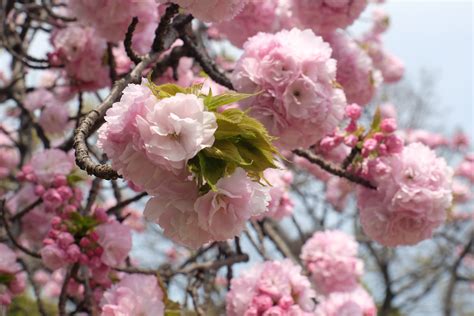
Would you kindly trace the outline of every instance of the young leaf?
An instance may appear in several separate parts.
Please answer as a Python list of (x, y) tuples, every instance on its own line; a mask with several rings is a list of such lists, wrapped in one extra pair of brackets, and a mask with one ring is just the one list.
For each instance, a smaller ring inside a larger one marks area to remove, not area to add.
[(237, 102), (246, 99), (255, 95), (256, 94), (249, 94), (239, 93), (231, 91), (230, 91), (219, 95), (210, 97), (209, 99), (209, 96), (204, 99), (205, 103), (205, 105), (209, 111), (216, 111), (219, 107)]

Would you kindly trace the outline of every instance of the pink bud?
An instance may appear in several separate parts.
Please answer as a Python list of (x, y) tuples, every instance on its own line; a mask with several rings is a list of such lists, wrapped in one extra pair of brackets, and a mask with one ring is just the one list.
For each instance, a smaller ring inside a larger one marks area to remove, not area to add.
[(70, 233), (66, 232), (63, 232), (58, 235), (58, 242), (61, 248), (66, 248), (74, 242), (74, 238)]
[(103, 208), (97, 208), (94, 212), (94, 218), (98, 220), (99, 222), (103, 223), (107, 222), (108, 218), (108, 216), (106, 212)]
[(103, 254), (104, 250), (102, 247), (98, 247), (94, 250), (94, 254), (97, 256), (101, 256)]
[(291, 307), (294, 303), (294, 302), (293, 298), (289, 295), (283, 295), (278, 302), (278, 306), (279, 306), (284, 309), (287, 309)]
[(62, 197), (63, 201), (67, 201), (68, 200), (73, 196), (73, 192), (70, 187), (66, 186), (62, 186), (58, 188), (57, 189), (58, 194)]
[(383, 119), (380, 126), (381, 130), (385, 133), (393, 133), (397, 128), (397, 124), (395, 119), (393, 118), (385, 118), (387, 119)]
[(253, 298), (252, 305), (256, 307), (259, 312), (263, 312), (270, 308), (272, 305), (273, 307), (273, 301), (270, 296), (263, 294), (264, 295), (259, 295)]
[(79, 245), (84, 248), (87, 248), (91, 243), (91, 241), (86, 237), (82, 237), (84, 238), (81, 238)]
[(386, 138), (385, 142), (389, 154), (393, 154), (400, 153), (403, 149), (404, 144), (402, 139), (397, 136), (393, 134), (391, 135), (390, 135)]
[(351, 120), (347, 127), (345, 129), (346, 132), (349, 133), (354, 133), (357, 129), (357, 124), (355, 120)]
[(69, 204), (65, 206), (63, 210), (64, 213), (69, 215), (70, 214), (76, 212), (76, 207), (70, 204)]
[(40, 185), (36, 185), (34, 191), (34, 193), (38, 196), (42, 196), (44, 194), (45, 190), (44, 186)]
[(376, 133), (371, 137), (374, 138), (377, 142), (381, 143), (379, 142), (383, 142), (383, 140), (384, 140), (386, 136), (382, 133), (378, 132)]
[(43, 245), (48, 245), (55, 244), (55, 241), (53, 239), (49, 238), (45, 238), (43, 241)]
[(344, 142), (347, 146), (351, 147), (355, 147), (357, 145), (358, 141), (358, 137), (352, 134), (349, 135), (344, 138)]
[(67, 254), (69, 258), (72, 262), (75, 262), (79, 260), (80, 258), (81, 252), (79, 248), (76, 244), (71, 244), (67, 249)]
[(53, 184), (56, 188), (63, 186), (67, 186), (67, 180), (66, 176), (62, 175), (57, 175), (54, 177)]
[(377, 140), (373, 139), (375, 138), (371, 138), (366, 140), (365, 140), (363, 144), (363, 148), (369, 151), (372, 151), (376, 149), (378, 144)]
[(94, 231), (89, 234), (89, 238), (94, 241), (98, 241), (99, 239), (99, 234), (98, 236), (97, 232)]
[(360, 118), (362, 110), (362, 108), (358, 105), (354, 103), (349, 105), (348, 105), (345, 110), (346, 115), (352, 120), (357, 120)]
[(54, 216), (51, 220), (51, 224), (53, 228), (57, 229), (59, 224), (61, 224), (62, 220), (60, 217), (56, 216)]

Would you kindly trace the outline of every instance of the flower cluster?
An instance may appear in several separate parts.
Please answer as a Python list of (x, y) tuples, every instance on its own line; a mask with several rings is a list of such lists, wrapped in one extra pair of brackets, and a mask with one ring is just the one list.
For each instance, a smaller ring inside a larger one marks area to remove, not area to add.
[(85, 27), (78, 25), (70, 25), (65, 28), (55, 30), (51, 38), (52, 45), (54, 49), (48, 56), (51, 63), (57, 65), (64, 64), (66, 73), (71, 85), (77, 89), (93, 91), (110, 85), (109, 71), (104, 61), (104, 57), (106, 53), (106, 40), (97, 36), (96, 31), (90, 27)]
[[(177, 4), (198, 19), (204, 22), (218, 22), (223, 21), (230, 20), (236, 16), (244, 7), (247, 4), (248, 0), (209, 0), (205, 1), (199, 0), (174, 0), (170, 1)], [(158, 0), (159, 3), (165, 3), (170, 2), (169, 0)]]
[(231, 286), (226, 298), (226, 314), (230, 316), (253, 315), (314, 315), (315, 303), (314, 305), (315, 292), (311, 289), (311, 285), (308, 279), (301, 274), (301, 267), (293, 264), (290, 260), (286, 259), (282, 261), (268, 261), (254, 266), (240, 275), (231, 280)]
[(335, 292), (326, 297), (319, 303), (315, 312), (315, 316), (335, 316), (344, 315), (377, 316), (377, 308), (372, 298), (365, 289), (360, 286), (351, 292)]
[[(274, 167), (273, 158), (275, 151), (263, 126), (240, 110), (230, 109), (220, 113), (209, 111), (209, 107), (217, 110), (217, 102), (231, 103), (221, 96), (204, 95), (192, 88), (188, 90), (174, 86), (174, 92), (169, 94), (169, 85), (157, 86), (143, 81), (141, 85), (130, 85), (126, 88), (120, 101), (114, 104), (105, 117), (106, 122), (99, 131), (99, 145), (112, 161), (112, 166), (128, 180), (154, 197), (147, 204), (145, 212), (146, 218), (157, 222), (164, 230), (164, 234), (179, 243), (194, 248), (213, 240), (225, 240), (239, 234), (248, 219), (260, 215), (266, 211), (269, 200), (268, 189), (257, 182), (265, 169)], [(254, 141), (259, 141), (259, 149), (253, 145)]]
[(322, 294), (327, 295), (333, 292), (348, 292), (354, 290), (358, 285), (358, 280), (361, 276), (363, 272), (363, 261), (357, 258), (357, 249), (358, 245), (352, 237), (340, 231), (326, 231), (322, 232), (317, 232), (306, 242), (302, 248), (300, 258), (311, 274), (312, 279), (318, 292)]
[(279, 0), (271, 0), (267, 1), (255, 0), (249, 0), (244, 9), (231, 20), (212, 25), (212, 30), (217, 30), (218, 34), (225, 36), (234, 46), (242, 47), (246, 40), (251, 37), (260, 32), (271, 33), (275, 32), (281, 29), (280, 14), (279, 8), (280, 2)]
[(82, 199), (82, 191), (78, 188), (73, 186), (74, 178), (72, 174), (74, 167), (74, 162), (72, 157), (61, 150), (55, 149), (49, 149), (37, 153), (33, 156), (29, 163), (25, 165), (17, 175), (17, 180), (26, 182), (34, 186), (34, 194), (42, 200), (45, 207), (45, 211), (58, 214), (74, 212)]
[(124, 315), (132, 315), (153, 316), (164, 315), (164, 311), (165, 307), (163, 301), (164, 294), (158, 283), (157, 279), (153, 276), (141, 275), (134, 274), (132, 275), (125, 275), (119, 282), (115, 284), (105, 292), (101, 300), (100, 304), (102, 312), (101, 316)]
[(51, 224), (51, 229), (43, 242), (44, 246), (40, 252), (44, 263), (47, 267), (53, 270), (57, 270), (69, 264), (78, 262), (89, 267), (94, 277), (94, 283), (109, 282), (107, 276), (110, 267), (115, 267), (124, 262), (132, 246), (131, 233), (129, 228), (112, 219), (109, 220), (104, 210), (97, 208), (92, 216), (83, 216), (78, 213), (72, 213), (62, 217), (53, 217)]
[(284, 217), (291, 216), (293, 212), (294, 204), (289, 194), (290, 186), (293, 180), (293, 176), (291, 171), (282, 169), (269, 169), (264, 172), (264, 177), (271, 185), (269, 192), (270, 196), (270, 201), (268, 207), (268, 211), (264, 214), (266, 217), (270, 217), (274, 219), (279, 220), (283, 219)]
[(26, 284), (26, 274), (22, 272), (22, 268), (17, 262), (17, 257), (15, 253), (9, 247), (2, 243), (0, 243), (0, 310), (2, 305), (9, 305), (13, 296), (20, 294), (25, 290)]
[(393, 83), (398, 81), (403, 77), (405, 70), (403, 62), (396, 56), (386, 51), (383, 46), (382, 35), (388, 28), (389, 24), (389, 18), (384, 12), (377, 8), (373, 13), (373, 25), (371, 29), (363, 35), (359, 42), (361, 46), (365, 48), (372, 60), (374, 67), (381, 72), (384, 82), (389, 83)]
[(380, 71), (374, 68), (372, 60), (359, 44), (344, 33), (340, 32), (335, 32), (325, 37), (333, 50), (332, 56), (337, 62), (337, 74), (336, 78), (338, 83), (343, 87), (348, 103), (356, 103), (360, 105), (365, 105), (370, 102), (382, 81), (382, 77)]
[(327, 134), (333, 131), (343, 118), (344, 108), (346, 102), (343, 91), (334, 85), (336, 77), (336, 61), (331, 58), (331, 47), (310, 30), (302, 31), (295, 28), (290, 31), (285, 30), (273, 35), (264, 33), (260, 33), (247, 41), (244, 46), (244, 53), (239, 60), (232, 75), (232, 81), (235, 88), (240, 92), (257, 93), (257, 95), (241, 102), (242, 107), (250, 109), (251, 114), (262, 122), (273, 136), (277, 136), (276, 144), (283, 149), (293, 149), (301, 146), (308, 147), (314, 144)]
[(300, 25), (304, 28), (310, 28), (315, 32), (319, 34), (323, 34), (331, 32), (338, 28), (345, 28), (353, 23), (367, 6), (367, 0), (291, 0), (291, 8), (294, 15)]
[(446, 218), (446, 211), (450, 208), (452, 200), (451, 181), (453, 172), (447, 165), (444, 159), (438, 158), (434, 152), (424, 145), (419, 143), (414, 143), (405, 147), (401, 153), (392, 156), (379, 158), (371, 160), (367, 163), (367, 177), (377, 186), (376, 190), (360, 187), (356, 190), (361, 223), (364, 230), (369, 237), (386, 246), (412, 245), (431, 237), (433, 230), (442, 224)]
[[(403, 141), (395, 132), (397, 129), (396, 119), (392, 118), (382, 118), (380, 110), (376, 111), (374, 118), (369, 131), (363, 138), (361, 134), (364, 131), (358, 126), (357, 122), (361, 115), (361, 108), (356, 104), (352, 104), (346, 107), (346, 116), (351, 120), (345, 130), (347, 134), (345, 136), (343, 142), (350, 147), (360, 146), (362, 157), (366, 158), (383, 157), (400, 153), (403, 148)], [(338, 136), (341, 141), (343, 136)]]
[(367, 292), (359, 283), (359, 279), (362, 275), (363, 271), (363, 261), (357, 258), (357, 250), (358, 244), (351, 236), (341, 231), (333, 230), (335, 231), (327, 231), (317, 232), (306, 242), (302, 248), (300, 257), (303, 263), (310, 273), (310, 276), (317, 291), (319, 301), (315, 314), (319, 316), (356, 315), (376, 316), (377, 312), (375, 304), (373, 300)]
[(163, 228), (166, 236), (177, 242), (192, 248), (196, 248), (209, 241), (226, 240), (239, 234), (244, 229), (246, 221), (255, 216), (265, 214), (270, 199), (268, 188), (250, 180), (244, 170), (239, 168), (230, 176), (221, 179), (217, 182), (215, 191), (210, 191), (203, 196), (198, 196), (198, 188), (193, 181), (182, 181), (181, 188), (154, 198), (150, 199), (145, 208), (145, 215), (148, 220), (155, 221)]
[(464, 159), (456, 169), (456, 175), (461, 176), (467, 179), (472, 183), (474, 183), (474, 153), (468, 153), (464, 158)]
[(69, 0), (67, 5), (71, 15), (77, 18), (80, 24), (90, 26), (96, 31), (98, 36), (109, 42), (118, 42), (123, 41), (128, 27), (131, 22), (133, 17), (137, 17), (139, 21), (133, 40), (133, 48), (142, 54), (146, 53), (150, 49), (154, 33), (159, 21), (159, 7), (155, 0), (127, 0), (118, 2), (114, 0), (94, 1), (96, 0)]

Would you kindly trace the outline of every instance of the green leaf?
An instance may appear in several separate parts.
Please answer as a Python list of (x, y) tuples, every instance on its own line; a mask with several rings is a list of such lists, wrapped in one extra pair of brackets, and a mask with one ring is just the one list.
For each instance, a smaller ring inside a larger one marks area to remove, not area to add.
[(185, 88), (178, 85), (169, 83), (161, 85), (156, 85), (151, 79), (151, 73), (147, 77), (148, 81), (146, 85), (147, 85), (157, 99), (161, 99), (170, 97), (174, 96), (179, 93), (188, 94), (193, 94), (198, 96), (202, 96), (200, 92), (202, 88), (203, 84), (202, 83), (193, 85), (190, 87)]
[(373, 118), (371, 125), (371, 132), (375, 132), (379, 131), (381, 122), (382, 120), (382, 116), (381, 112), (380, 107), (377, 107), (376, 111)]
[(233, 91), (229, 91), (219, 95), (209, 97), (209, 95), (204, 99), (205, 103), (206, 108), (207, 107), (209, 111), (216, 111), (219, 107), (230, 104), (235, 103), (253, 96), (255, 96), (255, 94), (250, 94), (238, 93)]
[(1, 274), (0, 272), (0, 284), (8, 285), (10, 282), (14, 280), (14, 275), (10, 274)]
[(215, 113), (218, 127), (215, 133), (215, 141), (212, 147), (200, 151), (197, 156), (190, 160), (188, 163), (189, 170), (196, 175), (201, 193), (205, 193), (211, 190), (216, 190), (216, 184), (218, 180), (233, 173), (237, 167), (243, 168), (254, 181), (260, 181), (263, 177), (263, 172), (269, 168), (277, 168), (275, 161), (275, 157), (278, 153), (272, 142), (273, 138), (268, 133), (263, 125), (258, 121), (252, 118), (242, 111), (238, 109), (230, 109), (220, 113)]

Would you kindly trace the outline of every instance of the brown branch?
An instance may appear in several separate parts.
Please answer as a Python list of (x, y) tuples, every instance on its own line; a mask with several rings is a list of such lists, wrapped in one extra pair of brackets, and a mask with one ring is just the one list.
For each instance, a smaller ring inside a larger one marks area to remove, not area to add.
[[(173, 10), (169, 9), (168, 13), (170, 16), (162, 18), (156, 32), (160, 39), (155, 39), (157, 43), (152, 52), (144, 56), (141, 62), (135, 66), (133, 70), (122, 79), (116, 81), (108, 96), (104, 100), (97, 109), (93, 110), (86, 114), (75, 131), (73, 148), (75, 149), (76, 163), (81, 169), (92, 175), (108, 180), (116, 179), (120, 177), (117, 173), (110, 165), (97, 163), (90, 156), (86, 141), (91, 134), (101, 126), (103, 118), (106, 112), (121, 95), (122, 92), (128, 84), (139, 82), (142, 76), (143, 71), (150, 65), (157, 60), (162, 50), (172, 44), (176, 39), (178, 34), (170, 29), (171, 18), (174, 16)], [(188, 21), (185, 19), (177, 19), (175, 28)]]
[(155, 37), (152, 46), (152, 52), (160, 52), (164, 50), (165, 44), (165, 39), (166, 35), (170, 29), (171, 21), (175, 15), (179, 12), (179, 6), (175, 4), (170, 4), (167, 8), (165, 13), (161, 19), (159, 24), (155, 31)]
[(451, 316), (453, 313), (453, 309), (452, 302), (457, 279), (457, 275), (458, 269), (462, 262), (464, 258), (471, 250), (474, 244), (474, 231), (472, 231), (471, 236), (469, 242), (465, 246), (452, 266), (450, 270), (450, 279), (447, 288), (444, 300), (444, 316)]
[(18, 242), (13, 234), (10, 229), (10, 228), (6, 215), (5, 200), (0, 200), (0, 217), (5, 228), (5, 230), (10, 240), (16, 248), (33, 257), (36, 258), (40, 259), (41, 258), (40, 254), (37, 253), (25, 247)]
[(354, 183), (359, 184), (367, 188), (371, 189), (376, 190), (376, 187), (369, 181), (361, 177), (335, 166), (316, 155), (307, 150), (301, 149), (294, 149), (293, 153), (306, 159), (312, 163), (317, 165), (326, 171), (330, 173), (339, 177), (344, 178)]
[(33, 276), (33, 272), (29, 267), (24, 260), (20, 259), (19, 260), (19, 261), (23, 267), (26, 272), (29, 281), (33, 289), (36, 298), (36, 302), (38, 310), (41, 315), (42, 316), (48, 316), (48, 315), (45, 309), (40, 293), (40, 289), (34, 280)]
[(114, 206), (108, 209), (107, 212), (109, 214), (114, 213), (120, 210), (130, 204), (138, 201), (147, 195), (146, 191), (135, 196), (128, 199), (122, 201), (118, 203)]
[(38, 198), (36, 201), (31, 204), (27, 206), (23, 209), (11, 217), (11, 220), (14, 221), (21, 219), (22, 217), (28, 213), (37, 206), (38, 206), (43, 202), (41, 198)]
[(132, 49), (133, 34), (139, 21), (137, 17), (134, 17), (127, 30), (124, 41), (124, 46), (128, 57), (136, 64), (140, 63), (143, 59)]
[(266, 236), (273, 242), (280, 253), (285, 257), (290, 259), (294, 262), (296, 263), (300, 263), (300, 262), (299, 258), (295, 256), (289, 247), (280, 235), (277, 230), (273, 227), (272, 223), (266, 220), (260, 222), (263, 231)]
[(78, 271), (80, 266), (79, 263), (75, 263), (67, 272), (64, 279), (59, 298), (58, 304), (58, 308), (59, 316), (67, 316), (66, 312), (65, 307), (66, 309), (67, 295), (67, 288), (70, 280), (75, 277)]

